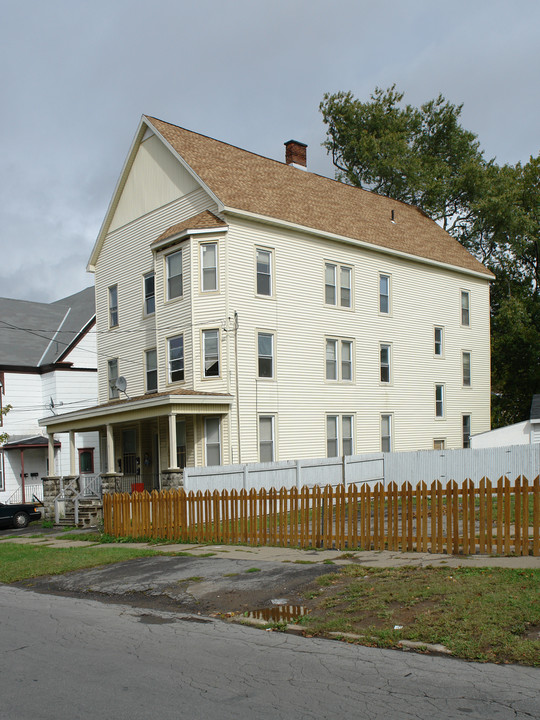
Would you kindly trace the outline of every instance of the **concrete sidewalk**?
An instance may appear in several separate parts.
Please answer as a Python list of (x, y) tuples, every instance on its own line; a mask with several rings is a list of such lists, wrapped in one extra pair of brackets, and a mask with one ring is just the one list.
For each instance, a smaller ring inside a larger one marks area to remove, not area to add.
[[(240, 560), (256, 560), (260, 562), (309, 564), (333, 562), (338, 565), (353, 563), (369, 567), (425, 567), (429, 566), (466, 567), (540, 568), (540, 557), (525, 556), (453, 555), (413, 552), (381, 551), (357, 551), (345, 552), (337, 550), (324, 550), (272, 547), (266, 546), (258, 547), (230, 545), (180, 544), (119, 543), (123, 547), (154, 549), (166, 554), (187, 553), (196, 557), (211, 554), (225, 558)], [(13, 542), (19, 544), (58, 548), (79, 547), (111, 547), (110, 543), (102, 544), (81, 540), (62, 539), (59, 535), (45, 534), (39, 537), (37, 532), (34, 536), (26, 536), (0, 535), (0, 542)]]

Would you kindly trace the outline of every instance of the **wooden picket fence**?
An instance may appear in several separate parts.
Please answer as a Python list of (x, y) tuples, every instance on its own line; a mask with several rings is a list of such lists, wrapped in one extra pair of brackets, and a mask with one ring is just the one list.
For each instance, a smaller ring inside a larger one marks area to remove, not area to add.
[(127, 536), (136, 539), (159, 538), (184, 542), (263, 545), (298, 547), (416, 551), (439, 553), (540, 555), (540, 481), (538, 477), (531, 483), (521, 476), (512, 485), (506, 477), (494, 484), (484, 477), (477, 488), (468, 479), (460, 486), (453, 480), (444, 486), (438, 481), (413, 487), (408, 483), (398, 488), (393, 482), (386, 489), (381, 485), (308, 487), (276, 490), (186, 492), (182, 489), (161, 492), (105, 495), (103, 501), (105, 532), (116, 537)]

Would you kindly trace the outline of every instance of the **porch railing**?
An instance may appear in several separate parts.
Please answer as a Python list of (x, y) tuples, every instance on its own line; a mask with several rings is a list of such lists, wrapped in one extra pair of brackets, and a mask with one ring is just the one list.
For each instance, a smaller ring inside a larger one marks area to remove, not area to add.
[(160, 477), (154, 474), (128, 475), (126, 474), (116, 478), (115, 485), (116, 492), (123, 493), (131, 493), (137, 491), (144, 491), (151, 492), (155, 489), (160, 490)]
[(6, 502), (6, 504), (17, 504), (25, 502), (32, 502), (34, 496), (41, 502), (43, 502), (43, 487), (42, 483), (37, 484), (30, 484), (32, 485), (25, 484), (24, 501), (21, 487), (17, 488), (9, 497)]

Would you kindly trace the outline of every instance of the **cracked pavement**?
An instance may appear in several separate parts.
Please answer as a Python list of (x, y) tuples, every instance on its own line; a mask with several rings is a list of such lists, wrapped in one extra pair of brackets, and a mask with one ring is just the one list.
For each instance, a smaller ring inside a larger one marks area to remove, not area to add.
[(534, 668), (467, 663), (458, 660), (390, 651), (258, 630), (176, 612), (152, 611), (121, 604), (106, 604), (89, 599), (40, 594), (12, 586), (0, 585), (0, 656), (3, 683), (0, 718), (7, 720), (64, 720), (85, 717), (145, 720), (149, 717), (239, 720), (256, 717), (264, 719), (360, 717), (364, 720), (394, 719), (451, 720), (462, 718), (489, 720), (529, 720), (540, 716), (540, 672)]

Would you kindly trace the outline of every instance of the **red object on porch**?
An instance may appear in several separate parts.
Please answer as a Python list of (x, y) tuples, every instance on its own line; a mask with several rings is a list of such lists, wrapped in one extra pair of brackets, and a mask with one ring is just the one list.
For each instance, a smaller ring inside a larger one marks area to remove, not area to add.
[(137, 483), (132, 483), (131, 486), (131, 492), (144, 492), (144, 484), (143, 482), (139, 482)]

